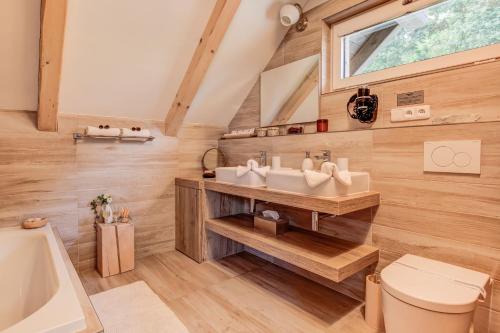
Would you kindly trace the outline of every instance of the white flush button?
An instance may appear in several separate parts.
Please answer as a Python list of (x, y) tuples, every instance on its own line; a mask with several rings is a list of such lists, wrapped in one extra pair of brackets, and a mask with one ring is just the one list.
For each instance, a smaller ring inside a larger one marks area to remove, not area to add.
[(461, 140), (457, 141), (444, 141), (424, 142), (424, 171), (435, 172), (466, 173), (480, 174), (480, 166), (481, 144), (481, 140)]
[(440, 167), (445, 167), (450, 166), (453, 162), (455, 155), (455, 153), (450, 147), (446, 146), (439, 146), (432, 150), (431, 156), (432, 162), (436, 165)]
[(454, 157), (454, 158), (453, 162), (459, 167), (466, 167), (469, 165), (470, 165), (472, 158), (468, 153), (462, 152), (461, 153), (457, 153)]

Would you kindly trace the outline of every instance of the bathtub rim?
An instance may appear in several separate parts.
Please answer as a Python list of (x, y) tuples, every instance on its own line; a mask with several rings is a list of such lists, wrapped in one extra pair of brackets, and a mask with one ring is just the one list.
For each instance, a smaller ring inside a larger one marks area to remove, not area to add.
[[(76, 325), (86, 324), (86, 328), (81, 329), (78, 333), (98, 333), (103, 332), (103, 328), (101, 324), (86, 292), (64, 246), (57, 228), (48, 224), (44, 227), (32, 230), (44, 234), (47, 239), (53, 262), (55, 266), (58, 279), (62, 278), (63, 281), (59, 283), (58, 288), (71, 288), (66, 292), (70, 294), (65, 296), (73, 300), (73, 310), (77, 309), (75, 303), (79, 305), (80, 311), (73, 313), (74, 316), (72, 320), (77, 320)], [(52, 306), (55, 304), (50, 304), (55, 299), (54, 295), (44, 306), (17, 323), (4, 329), (2, 332), (24, 332), (35, 319), (42, 315), (47, 314), (47, 309), (45, 306)], [(1, 228), (0, 232), (5, 231), (24, 232), (20, 226), (15, 227), (9, 227)], [(56, 326), (51, 326), (47, 329), (57, 329), (57, 323)]]
[(104, 331), (103, 327), (91, 302), (90, 299), (85, 290), (77, 272), (67, 252), (60, 235), (59, 231), (56, 226), (52, 226), (52, 230), (67, 270), (69, 276), (72, 283), (81, 307), (85, 317), (86, 327), (87, 328), (77, 333), (103, 333)]

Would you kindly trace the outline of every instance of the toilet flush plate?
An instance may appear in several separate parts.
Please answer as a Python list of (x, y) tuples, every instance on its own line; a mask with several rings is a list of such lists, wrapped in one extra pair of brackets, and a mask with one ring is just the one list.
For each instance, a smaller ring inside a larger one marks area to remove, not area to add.
[(433, 172), (460, 173), (473, 174), (480, 174), (481, 140), (457, 140), (455, 141), (440, 141), (424, 142), (424, 171)]

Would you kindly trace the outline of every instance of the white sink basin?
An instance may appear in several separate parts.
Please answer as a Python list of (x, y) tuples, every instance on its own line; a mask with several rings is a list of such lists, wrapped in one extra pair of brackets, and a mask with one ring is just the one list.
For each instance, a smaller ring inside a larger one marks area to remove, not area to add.
[(308, 186), (303, 173), (299, 170), (271, 170), (267, 175), (267, 179), (266, 180), (268, 189), (318, 196), (325, 197), (331, 197), (344, 196), (356, 193), (369, 191), (369, 184), (370, 182), (369, 173), (365, 172), (351, 172), (352, 184), (351, 186), (345, 186), (341, 184), (333, 178), (326, 182), (314, 188)]
[(252, 171), (249, 172), (243, 176), (239, 177), (236, 176), (236, 172), (237, 168), (235, 167), (220, 167), (215, 169), (216, 177), (216, 181), (219, 182), (229, 183), (231, 184), (248, 186), (253, 187), (259, 187), (266, 186), (266, 179)]

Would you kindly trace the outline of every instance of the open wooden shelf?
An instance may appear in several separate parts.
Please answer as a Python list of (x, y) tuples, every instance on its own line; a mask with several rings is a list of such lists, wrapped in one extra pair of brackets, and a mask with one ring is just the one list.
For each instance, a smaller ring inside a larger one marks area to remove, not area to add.
[(369, 245), (352, 243), (344, 240), (303, 231), (291, 230), (282, 235), (272, 236), (259, 233), (254, 230), (249, 219), (241, 216), (230, 216), (221, 218), (205, 219), (205, 225), (208, 230), (265, 253), (335, 282), (339, 282), (378, 261), (378, 249)]
[(380, 193), (373, 191), (366, 192), (345, 196), (341, 196), (333, 198), (329, 198), (313, 196), (273, 190), (265, 188), (260, 188), (222, 183), (214, 181), (204, 181), (204, 188), (208, 190), (243, 197), (271, 202), (304, 209), (337, 215), (341, 215), (371, 207), (380, 205)]

